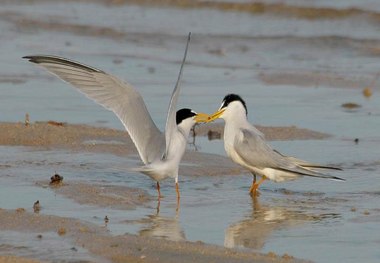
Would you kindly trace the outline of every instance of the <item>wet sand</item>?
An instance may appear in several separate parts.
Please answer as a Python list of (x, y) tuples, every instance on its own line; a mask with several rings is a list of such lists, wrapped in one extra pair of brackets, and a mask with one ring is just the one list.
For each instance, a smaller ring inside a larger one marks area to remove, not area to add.
[[(29, 213), (23, 209), (11, 210), (0, 209), (0, 216), (2, 224), (2, 231), (6, 230), (35, 233), (36, 237), (43, 239), (46, 232), (56, 232), (58, 238), (63, 238), (70, 239), (74, 245), (84, 248), (100, 258), (95, 261), (102, 262), (108, 260), (112, 262), (306, 262), (294, 258), (288, 255), (279, 256), (272, 253), (265, 254), (239, 251), (210, 245), (206, 245), (201, 242), (174, 242), (136, 236), (127, 234), (116, 236), (109, 235), (106, 228), (83, 222), (75, 219)], [(10, 256), (11, 257), (0, 257), (0, 262), (36, 262), (38, 261)]]
[(14, 256), (0, 256), (0, 262), (3, 263), (38, 263), (42, 261), (40, 261), (26, 258)]
[[(49, 121), (47, 122), (37, 122), (26, 125), (25, 123), (0, 123), (0, 130), (3, 131), (0, 137), (0, 145), (19, 146), (53, 147), (60, 148), (68, 148), (72, 150), (80, 150), (108, 152), (114, 154), (126, 155), (138, 153), (137, 152), (127, 132), (119, 130), (85, 125), (70, 124), (56, 121)], [(257, 125), (256, 127), (265, 135), (266, 139), (270, 141), (277, 140), (308, 140), (325, 139), (331, 136), (323, 133), (293, 126), (283, 127), (266, 127)], [(224, 124), (219, 123), (217, 124), (212, 123), (210, 124), (204, 124), (196, 126), (195, 131), (195, 136), (207, 136), (210, 140), (215, 139), (221, 139), (223, 135), (223, 130)], [(92, 141), (99, 141), (99, 150), (94, 143), (88, 143)]]
[[(43, 237), (45, 232), (57, 232), (57, 238), (68, 237), (75, 245), (87, 249), (90, 253), (113, 262), (238, 262), (303, 262), (288, 255), (280, 256), (273, 253), (264, 254), (234, 250), (205, 244), (201, 242), (174, 242), (127, 234), (125, 235), (111, 236), (105, 227), (93, 225), (73, 219), (27, 212), (27, 209), (21, 208), (14, 210), (0, 209), (1, 231), (18, 231), (34, 233)], [(73, 151), (107, 152), (111, 154), (126, 156), (136, 153), (135, 147), (126, 132), (112, 129), (70, 124), (51, 121), (49, 122), (38, 122), (27, 125), (23, 123), (0, 123), (1, 134), (0, 139), (0, 145), (29, 146), (37, 149), (69, 149)], [(144, 190), (122, 186), (109, 186), (69, 180), (64, 179), (62, 183), (57, 185), (50, 185), (48, 180), (36, 182), (37, 187), (49, 188), (57, 194), (70, 198), (76, 203), (123, 210), (134, 209), (138, 206), (143, 206), (154, 198)], [(200, 175), (242, 174), (243, 170), (230, 162), (227, 158), (213, 154), (197, 153), (189, 151), (186, 155), (185, 162), (191, 162), (195, 165), (182, 167), (184, 173)], [(329, 135), (294, 127), (259, 127), (271, 139), (310, 139), (323, 138)], [(217, 124), (199, 126), (196, 130), (196, 136), (204, 136), (222, 133), (222, 126)], [(31, 259), (2, 256), (0, 262), (38, 262)], [(196, 163), (214, 163), (214, 167), (204, 167)], [(40, 209), (44, 209), (43, 203)]]

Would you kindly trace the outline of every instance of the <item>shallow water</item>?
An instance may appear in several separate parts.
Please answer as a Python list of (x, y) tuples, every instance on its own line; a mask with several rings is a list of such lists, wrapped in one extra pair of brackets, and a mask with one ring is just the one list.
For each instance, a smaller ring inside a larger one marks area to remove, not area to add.
[[(127, 211), (78, 204), (68, 198), (56, 194), (49, 188), (44, 188), (35, 183), (48, 180), (54, 172), (60, 173), (66, 181), (79, 181), (141, 188), (156, 196), (154, 184), (148, 177), (114, 168), (135, 165), (138, 161), (106, 154), (99, 154), (0, 146), (0, 207), (6, 209), (25, 208), (31, 212), (34, 201), (40, 200), (42, 207), (41, 213), (77, 218), (104, 226), (104, 216), (110, 217), (107, 227), (114, 235), (128, 233), (174, 240), (189, 240), (280, 254), (287, 253), (294, 256), (319, 262), (378, 262), (380, 258), (379, 249), (380, 192), (379, 159), (380, 100), (376, 75), (380, 68), (378, 60), (378, 22), (364, 17), (352, 17), (334, 20), (322, 19), (316, 21), (269, 15), (253, 15), (202, 9), (181, 10), (169, 8), (151, 8), (135, 6), (120, 6), (116, 7), (82, 3), (74, 4), (41, 2), (34, 5), (2, 5), (0, 22), (3, 58), (0, 62), (0, 121), (23, 121), (26, 111), (31, 115), (31, 121), (53, 120), (87, 124), (123, 129), (114, 115), (93, 103), (59, 80), (20, 59), (25, 55), (40, 53), (62, 55), (96, 66), (131, 82), (141, 92), (159, 128), (164, 128), (168, 100), (178, 71), (187, 32), (192, 30), (193, 36), (184, 75), (179, 107), (190, 106), (199, 111), (212, 112), (218, 107), (224, 94), (234, 92), (241, 94), (247, 101), (250, 121), (262, 125), (285, 126), (293, 125), (331, 134), (331, 138), (324, 140), (270, 142), (274, 147), (284, 153), (321, 163), (342, 166), (345, 172), (333, 173), (347, 180), (343, 183), (310, 178), (279, 184), (268, 182), (262, 185), (260, 197), (254, 200), (247, 194), (251, 181), (251, 175), (203, 177), (180, 176), (181, 205), (177, 213), (176, 208), (174, 183), (168, 180), (162, 184), (163, 198), (157, 213), (157, 201)], [(70, 240), (59, 245), (63, 249), (59, 251), (51, 251), (32, 237), (29, 243), (18, 234), (2, 231), (0, 238), (0, 253), (5, 254), (10, 250), (15, 254), (45, 259), (48, 252), (55, 260), (67, 260), (67, 256), (73, 254), (75, 260), (92, 260), (86, 251), (71, 252)], [(28, 18), (75, 24), (110, 27), (124, 34), (121, 38), (79, 34), (57, 28), (30, 28), (11, 19), (5, 13)], [(321, 82), (311, 80), (305, 85), (264, 81), (261, 74), (290, 73), (321, 74)], [(225, 154), (221, 141), (209, 141), (205, 138), (196, 138), (197, 148), (203, 152)], [(333, 7), (342, 8), (358, 6), (366, 10), (380, 10), (379, 5), (370, 1), (341, 1)], [(349, 111), (340, 106), (348, 101), (360, 104), (361, 108)], [(374, 95), (368, 99), (361, 94), (363, 88), (368, 86), (373, 89)], [(325, 72), (337, 77), (330, 81), (322, 81)], [(312, 1), (317, 6), (332, 6), (325, 1)], [(348, 85), (337, 84), (339, 79), (349, 80)], [(306, 5), (308, 1), (289, 1), (295, 4)], [(359, 138), (359, 143), (355, 145), (354, 138)], [(99, 16), (91, 16), (95, 11)]]
[[(146, 205), (133, 210), (118, 210), (77, 204), (69, 199), (56, 194), (49, 188), (43, 188), (35, 184), (36, 181), (47, 180), (54, 171), (60, 172), (66, 182), (74, 180), (88, 181), (94, 183), (125, 185), (144, 189), (154, 196), (156, 195), (153, 182), (143, 175), (111, 171), (108, 167), (125, 165), (124, 159), (110, 155), (74, 153), (62, 151), (33, 152), (23, 147), (1, 147), (1, 154), (14, 153), (2, 162), (0, 196), (0, 207), (11, 209), (24, 207), (31, 212), (34, 200), (40, 200), (42, 207), (41, 213), (77, 218), (103, 226), (106, 214), (109, 219), (107, 226), (112, 234), (130, 233), (174, 240), (191, 240), (233, 247), (247, 248), (265, 252), (274, 251), (280, 254), (285, 253), (322, 262), (329, 261), (352, 261), (365, 257), (372, 259), (378, 258), (375, 252), (378, 245), (378, 227), (380, 212), (378, 205), (380, 194), (377, 187), (379, 180), (378, 174), (379, 162), (372, 157), (378, 145), (363, 142), (356, 146), (350, 141), (336, 139), (323, 141), (298, 141), (273, 143), (277, 149), (285, 148), (298, 156), (309, 155), (307, 149), (313, 149), (314, 153), (323, 150), (334, 155), (334, 164), (338, 164), (346, 168), (344, 172), (335, 174), (345, 178), (347, 182), (336, 182), (319, 179), (305, 178), (292, 182), (280, 184), (266, 182), (261, 189), (261, 194), (255, 201), (247, 194), (251, 180), (250, 175), (205, 177), (180, 176), (181, 202), (178, 213), (176, 209), (174, 184), (169, 180), (162, 183), (163, 199), (157, 212), (157, 201), (152, 201)], [(342, 148), (349, 148), (354, 153), (350, 156), (341, 155)], [(323, 256), (315, 252), (316, 245), (320, 251), (324, 251)], [(362, 156), (363, 161), (358, 162), (356, 156)], [(329, 163), (324, 158), (320, 158), (321, 163)], [(204, 142), (202, 150), (207, 147)], [(364, 249), (358, 248), (359, 243)]]
[(8, 254), (31, 258), (36, 258), (38, 254), (38, 259), (50, 262), (60, 262), (64, 259), (67, 262), (101, 262), (101, 261), (87, 252), (84, 248), (75, 246), (72, 245), (72, 241), (64, 238), (57, 238), (57, 233), (53, 232), (46, 232), (40, 236), (34, 233), (22, 233), (15, 231), (2, 231), (0, 238), (0, 251), (4, 254)]

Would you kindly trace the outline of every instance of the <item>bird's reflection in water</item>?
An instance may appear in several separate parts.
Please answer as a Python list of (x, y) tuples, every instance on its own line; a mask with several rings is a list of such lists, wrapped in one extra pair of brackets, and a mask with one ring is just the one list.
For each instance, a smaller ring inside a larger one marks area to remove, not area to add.
[(145, 236), (159, 238), (172, 241), (185, 241), (186, 239), (184, 230), (181, 228), (180, 224), (178, 206), (175, 212), (175, 215), (171, 216), (164, 216), (160, 215), (159, 205), (158, 203), (157, 213), (147, 216), (144, 220), (144, 225), (138, 233), (141, 236)]
[(315, 217), (298, 211), (292, 211), (283, 207), (269, 206), (260, 204), (257, 197), (252, 197), (252, 211), (241, 221), (233, 224), (226, 229), (225, 234), (224, 246), (230, 248), (237, 247), (241, 247), (253, 249), (262, 249), (264, 246), (266, 241), (274, 231), (284, 227), (305, 223), (303, 222), (315, 220)]

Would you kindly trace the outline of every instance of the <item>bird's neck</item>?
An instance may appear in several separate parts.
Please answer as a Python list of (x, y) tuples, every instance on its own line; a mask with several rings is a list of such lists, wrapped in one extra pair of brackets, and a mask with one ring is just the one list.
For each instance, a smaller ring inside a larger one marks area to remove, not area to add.
[(166, 160), (169, 161), (177, 160), (181, 160), (182, 157), (185, 151), (187, 143), (187, 138), (190, 131), (184, 130), (183, 128), (179, 127), (178, 128), (173, 134), (172, 140), (170, 144), (169, 145), (168, 156), (166, 156)]
[(178, 132), (183, 135), (185, 141), (187, 141), (187, 139), (193, 126), (194, 126), (194, 123), (189, 121), (183, 121), (182, 123), (177, 126)]
[[(246, 128), (250, 126), (250, 124), (247, 119), (246, 115), (235, 115), (235, 117), (227, 119), (225, 119), (224, 138), (225, 141), (231, 141), (231, 138), (235, 138), (235, 137), (240, 130)], [(229, 140), (226, 139), (230, 138), (229, 139)]]
[(246, 115), (237, 115), (228, 119), (225, 119), (225, 130), (226, 128), (230, 129), (239, 128), (244, 128), (250, 125), (247, 119)]

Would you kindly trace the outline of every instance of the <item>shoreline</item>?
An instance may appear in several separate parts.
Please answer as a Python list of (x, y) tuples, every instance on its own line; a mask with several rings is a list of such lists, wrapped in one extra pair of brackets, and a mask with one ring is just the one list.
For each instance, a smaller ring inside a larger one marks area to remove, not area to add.
[[(178, 242), (129, 234), (119, 235), (111, 235), (106, 226), (102, 226), (76, 219), (31, 212), (31, 208), (21, 208), (15, 209), (0, 209), (1, 231), (13, 231), (35, 235), (42, 239), (47, 235), (53, 234), (56, 240), (64, 240), (75, 246), (71, 248), (88, 251), (94, 262), (202, 262), (309, 262), (297, 259), (287, 254), (278, 255), (273, 252), (265, 253), (254, 252), (237, 249), (232, 249), (200, 242), (182, 241)], [(49, 121), (32, 123), (27, 125), (23, 123), (0, 123), (0, 129), (4, 131), (0, 137), (0, 145), (34, 147), (38, 150), (67, 150), (85, 152), (106, 153), (123, 156), (128, 156), (137, 154), (136, 150), (126, 131)], [(80, 205), (87, 205), (128, 211), (138, 207), (145, 206), (155, 198), (145, 190), (123, 186), (105, 185), (83, 181), (74, 181), (69, 179), (57, 186), (50, 186), (47, 181), (36, 181), (35, 186), (49, 189), (56, 194), (70, 199)], [(185, 154), (184, 163), (192, 165), (183, 165), (180, 172), (185, 175), (189, 174), (202, 176), (209, 175), (235, 175), (245, 173), (244, 169), (237, 166), (224, 156), (189, 151)], [(326, 138), (328, 135), (294, 127), (259, 127), (271, 139), (291, 139), (300, 138), (317, 139)], [(208, 136), (211, 140), (210, 134), (221, 136), (223, 127), (221, 123), (197, 127), (195, 131), (196, 136)], [(27, 263), (44, 262), (34, 258), (24, 257), (17, 254), (0, 256), (0, 262), (23, 262)], [(201, 165), (208, 162), (207, 168)]]

